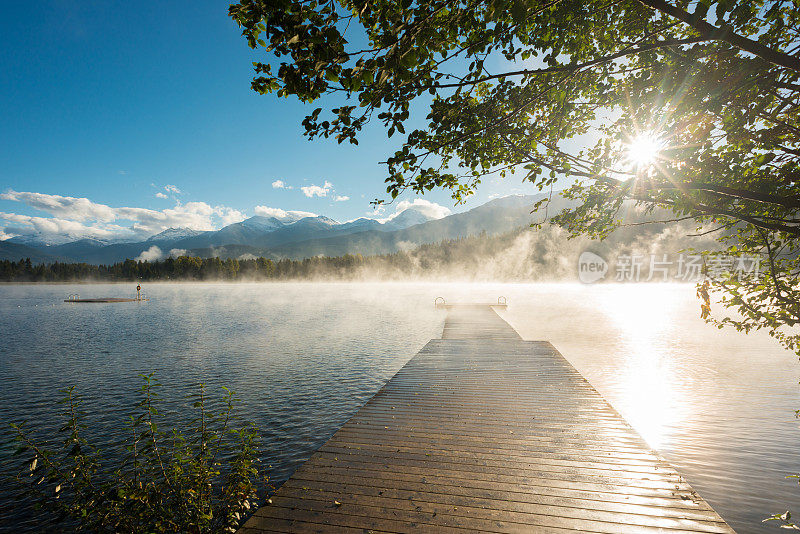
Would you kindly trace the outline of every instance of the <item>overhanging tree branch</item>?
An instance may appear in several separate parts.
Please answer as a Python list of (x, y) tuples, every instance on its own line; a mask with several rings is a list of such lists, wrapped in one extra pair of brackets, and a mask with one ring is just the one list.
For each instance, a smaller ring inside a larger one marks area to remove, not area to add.
[(457, 88), (502, 78), (521, 75), (528, 76), (535, 76), (563, 72), (571, 73), (602, 64), (624, 57), (655, 49), (698, 43), (712, 39), (705, 37), (694, 38), (662, 40), (654, 43), (643, 44), (633, 49), (629, 49), (584, 63), (563, 65), (538, 69), (524, 69), (485, 76), (477, 79), (464, 81), (456, 83), (444, 84), (435, 83), (428, 86), (420, 86), (416, 89), (423, 90), (431, 88)]
[(707, 192), (731, 198), (750, 200), (768, 204), (779, 205), (788, 208), (800, 208), (800, 198), (793, 196), (783, 196), (746, 190), (713, 184), (701, 183), (689, 183), (681, 184), (668, 183), (664, 184), (655, 184), (650, 187), (644, 186), (649, 189), (670, 189), (695, 190)]
[(800, 72), (800, 58), (770, 48), (758, 42), (736, 34), (728, 28), (714, 26), (703, 19), (684, 10), (670, 4), (664, 0), (638, 0), (643, 4), (656, 10), (669, 15), (685, 23), (693, 28), (708, 39), (721, 40), (735, 47), (759, 57), (773, 64), (792, 70)]

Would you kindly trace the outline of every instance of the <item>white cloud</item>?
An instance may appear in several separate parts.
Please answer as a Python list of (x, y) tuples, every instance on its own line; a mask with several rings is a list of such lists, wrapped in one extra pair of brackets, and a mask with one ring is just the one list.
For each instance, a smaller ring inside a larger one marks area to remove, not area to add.
[(21, 202), (36, 209), (50, 213), (55, 216), (79, 221), (96, 220), (107, 222), (115, 220), (114, 210), (108, 206), (95, 203), (86, 198), (80, 198), (29, 192), (19, 192), (10, 190), (0, 195), (0, 199)]
[(178, 203), (175, 207), (158, 211), (142, 208), (121, 207), (115, 210), (119, 219), (135, 221), (131, 228), (135, 233), (145, 235), (152, 235), (169, 228), (177, 228), (184, 227), (196, 230), (206, 231), (216, 229), (217, 225), (214, 219), (224, 216), (229, 208), (221, 207), (213, 207), (204, 202), (190, 202), (183, 204)]
[(370, 212), (366, 212), (366, 216), (374, 218), (385, 213), (385, 207), (382, 205), (377, 205), (374, 210)]
[(144, 251), (138, 256), (134, 259), (137, 261), (146, 261), (150, 262), (155, 261), (161, 259), (164, 255), (160, 248), (154, 245), (148, 249)]
[(312, 185), (310, 186), (302, 186), (300, 189), (304, 192), (305, 196), (311, 198), (315, 196), (320, 197), (324, 197), (333, 189), (333, 184), (328, 181), (325, 181), (323, 186)]
[(291, 219), (296, 220), (307, 217), (315, 217), (318, 215), (312, 212), (298, 211), (287, 211), (279, 208), (275, 208), (259, 205), (254, 207), (254, 212), (258, 215), (276, 218), (280, 220), (286, 220)]
[(48, 218), (0, 212), (0, 220), (4, 220), (21, 225), (5, 229), (6, 232), (18, 235), (30, 235), (35, 234), (68, 236), (77, 239), (87, 237), (102, 239), (109, 239), (127, 231), (125, 227), (100, 222), (85, 226), (82, 222), (53, 217)]
[(246, 217), (241, 211), (226, 207), (222, 207), (220, 208), (216, 208), (220, 211), (218, 213), (220, 217), (221, 221), (224, 226), (235, 223), (240, 222), (246, 219)]
[[(20, 202), (34, 208), (48, 213), (54, 217), (40, 217), (0, 212), (0, 219), (16, 224), (13, 233), (21, 235), (61, 236), (75, 238), (91, 237), (101, 239), (139, 239), (153, 235), (169, 228), (187, 228), (204, 231), (215, 230), (221, 226), (244, 220), (245, 216), (241, 211), (225, 206), (212, 206), (204, 202), (177, 203), (174, 207), (158, 211), (145, 208), (125, 207), (116, 208), (93, 202), (88, 199), (29, 192), (19, 192), (11, 190), (0, 195), (0, 199)], [(121, 221), (128, 221), (130, 225), (113, 224)]]
[(177, 187), (174, 185), (169, 184), (164, 186), (164, 190), (170, 193), (177, 194), (181, 194), (181, 190)]
[(276, 180), (272, 182), (272, 187), (276, 189), (293, 189), (293, 187), (291, 186), (287, 186), (284, 181), (280, 180)]
[(168, 256), (171, 257), (176, 258), (182, 256), (188, 256), (189, 252), (185, 249), (179, 249), (175, 248), (170, 250)]
[[(221, 205), (212, 205), (202, 201), (185, 202), (175, 201), (175, 205), (161, 210), (128, 206), (114, 207), (92, 201), (86, 198), (9, 190), (0, 195), (0, 199), (21, 203), (45, 213), (38, 215), (27, 215), (11, 212), (0, 212), (0, 241), (19, 236), (33, 236), (47, 243), (62, 243), (84, 238), (91, 238), (109, 241), (139, 241), (170, 228), (186, 228), (199, 231), (212, 231), (226, 225), (245, 220), (247, 216), (243, 210)], [(284, 222), (292, 222), (307, 217), (318, 217), (316, 213), (305, 211), (280, 209), (262, 205), (254, 206), (254, 214), (276, 218)], [(394, 217), (405, 209), (415, 208), (436, 218), (450, 213), (448, 209), (433, 203), (419, 199), (412, 202), (400, 202), (395, 208), (395, 212), (386, 219)], [(333, 186), (328, 180), (321, 186), (308, 186), (320, 189), (311, 192), (310, 197), (327, 196), (338, 202), (349, 200), (347, 195), (336, 195)], [(371, 217), (386, 216), (384, 207), (378, 207)], [(162, 199), (168, 195), (157, 189), (155, 196)], [(164, 190), (175, 191), (174, 186), (166, 186)], [(166, 256), (165, 251), (161, 251), (162, 258)]]
[(431, 218), (436, 219), (442, 218), (451, 214), (452, 212), (449, 208), (424, 199), (416, 198), (412, 201), (405, 200), (400, 202), (396, 205), (395, 213), (383, 219), (378, 220), (383, 223), (392, 220), (406, 210), (411, 209), (418, 211)]

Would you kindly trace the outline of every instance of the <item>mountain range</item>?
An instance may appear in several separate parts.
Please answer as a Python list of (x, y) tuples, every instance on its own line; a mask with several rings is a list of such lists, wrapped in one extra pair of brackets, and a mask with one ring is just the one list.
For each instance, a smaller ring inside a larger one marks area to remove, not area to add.
[[(319, 255), (334, 256), (359, 253), (363, 255), (383, 254), (414, 248), (420, 245), (486, 232), (493, 235), (509, 231), (537, 220), (537, 214), (531, 212), (533, 205), (543, 195), (517, 195), (496, 199), (465, 212), (434, 219), (413, 207), (384, 222), (366, 218), (340, 223), (324, 216), (302, 216), (288, 214), (280, 218), (258, 215), (213, 231), (199, 231), (186, 228), (171, 228), (138, 242), (109, 243), (93, 239), (83, 239), (59, 245), (49, 245), (29, 240), (21, 242), (16, 238), (0, 242), (0, 259), (18, 260), (29, 257), (34, 264), (62, 261), (108, 264), (131, 259), (155, 259), (169, 255), (189, 255), (228, 258), (263, 256), (274, 259), (300, 259)], [(567, 206), (567, 202), (556, 196), (549, 207), (551, 215)]]

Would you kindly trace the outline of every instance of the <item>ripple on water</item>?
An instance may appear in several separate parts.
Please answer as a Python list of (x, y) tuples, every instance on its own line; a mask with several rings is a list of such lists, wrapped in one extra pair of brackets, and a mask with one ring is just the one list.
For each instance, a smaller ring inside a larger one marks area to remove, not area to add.
[[(177, 423), (189, 419), (185, 397), (202, 381), (214, 392), (224, 385), (240, 393), (243, 415), (261, 428), (265, 463), (274, 484), (283, 481), (430, 339), (440, 336), (444, 315), (432, 307), (434, 297), (443, 295), (450, 301), (495, 301), (498, 295), (508, 296), (510, 305), (502, 315), (527, 339), (549, 339), (651, 444), (669, 459), (712, 506), (741, 533), (775, 529), (759, 521), (768, 514), (791, 508), (800, 511), (797, 483), (782, 477), (800, 470), (796, 449), (800, 432), (792, 415), (800, 405), (800, 365), (766, 336), (715, 330), (698, 319), (693, 286), (662, 285), (586, 286), (563, 284), (152, 284), (147, 287), (151, 302), (80, 306), (60, 302), (70, 292), (87, 296), (127, 295), (128, 285), (0, 285), (0, 421), (29, 420), (42, 432), (56, 429), (58, 389), (74, 384), (83, 396), (100, 443), (122, 440), (120, 424), (131, 412), (140, 383), (137, 374), (154, 372), (163, 385), (161, 392)], [(9, 488), (0, 486), (0, 530), (36, 530), (35, 525), (11, 516)], [(12, 450), (6, 438), (0, 442), (0, 456)]]

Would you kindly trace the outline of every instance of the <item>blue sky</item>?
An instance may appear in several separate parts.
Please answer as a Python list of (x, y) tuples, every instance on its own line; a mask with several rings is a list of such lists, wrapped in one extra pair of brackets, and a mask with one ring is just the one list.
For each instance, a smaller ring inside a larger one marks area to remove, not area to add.
[[(303, 138), (301, 122), (309, 108), (289, 99), (258, 95), (250, 90), (252, 63), (256, 58), (227, 14), (227, 2), (145, 2), (133, 8), (131, 3), (48, 1), (35, 3), (7, 3), (0, 24), (0, 152), (0, 240), (8, 229), (80, 233), (82, 227), (95, 227), (113, 233), (137, 223), (142, 233), (186, 218), (189, 225), (218, 225), (256, 214), (256, 207), (305, 211), (347, 221), (372, 212), (369, 201), (384, 194), (385, 168), (378, 163), (397, 146), (397, 139), (388, 140), (383, 130), (372, 128), (356, 147), (325, 140), (310, 142)], [(495, 196), (534, 191), (514, 177), (504, 182), (487, 182), (466, 206), (455, 207), (447, 192), (434, 192), (424, 199), (457, 211), (478, 205)], [(98, 219), (90, 216), (106, 209), (115, 210)], [(390, 205), (383, 217), (397, 209)], [(89, 215), (79, 210), (89, 205)], [(272, 186), (280, 180), (285, 188)]]

